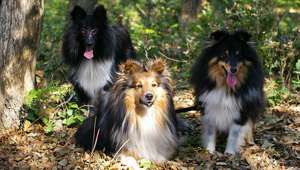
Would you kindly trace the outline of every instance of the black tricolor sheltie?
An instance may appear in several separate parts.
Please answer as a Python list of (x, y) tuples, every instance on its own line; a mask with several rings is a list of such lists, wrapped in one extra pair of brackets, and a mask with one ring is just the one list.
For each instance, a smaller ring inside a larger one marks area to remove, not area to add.
[(265, 101), (263, 89), (264, 81), (264, 77), (259, 58), (256, 52), (249, 42), (251, 35), (243, 31), (237, 31), (232, 33), (222, 30), (212, 33), (205, 49), (197, 60), (192, 69), (192, 75), (191, 79), (195, 89), (196, 101), (202, 105), (203, 111), (202, 119), (204, 130), (202, 135), (203, 139), (203, 143), (207, 150), (214, 153), (216, 142), (216, 135), (218, 131), (228, 132), (228, 138), (225, 153), (235, 154), (243, 144), (247, 135), (252, 136), (252, 128), (254, 121), (258, 118), (259, 114), (263, 112)]
[(110, 87), (115, 80), (116, 72), (119, 64), (130, 58), (135, 58), (136, 55), (131, 42), (130, 36), (126, 29), (109, 25), (107, 20), (106, 11), (102, 4), (94, 10), (93, 15), (88, 15), (81, 7), (75, 6), (71, 13), (72, 22), (70, 26), (68, 27), (64, 36), (63, 47), (63, 54), (65, 58), (65, 62), (69, 68), (68, 72), (75, 91), (77, 92), (80, 101), (87, 104), (92, 99), (96, 99), (100, 90)]
[(129, 60), (120, 66), (120, 72), (116, 82), (110, 90), (100, 95), (96, 113), (96, 124), (94, 132), (94, 117), (86, 119), (78, 129), (75, 135), (76, 142), (85, 148), (91, 150), (93, 143), (93, 136), (96, 136), (96, 133), (99, 129), (100, 133), (97, 143), (96, 149), (101, 150), (105, 148), (105, 151), (114, 153), (124, 144), (122, 151), (123, 155), (131, 156), (137, 159), (145, 158), (157, 162), (162, 162), (168, 159), (177, 146), (178, 141), (177, 130), (177, 122), (172, 98), (173, 92), (167, 70), (165, 70), (165, 64), (163, 60), (159, 59), (142, 64), (136, 61)]

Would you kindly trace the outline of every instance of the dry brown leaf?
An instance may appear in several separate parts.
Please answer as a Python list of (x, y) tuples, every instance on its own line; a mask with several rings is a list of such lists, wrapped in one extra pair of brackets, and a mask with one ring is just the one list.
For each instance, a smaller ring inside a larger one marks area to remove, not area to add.
[(36, 131), (43, 130), (43, 128), (40, 124), (36, 124), (34, 128)]
[(44, 71), (42, 70), (36, 70), (35, 72), (35, 76), (36, 75), (40, 77), (43, 77), (44, 75)]
[(173, 164), (169, 167), (173, 170), (178, 170), (177, 166)]
[(283, 106), (275, 106), (274, 109), (279, 112), (285, 112), (286, 110), (287, 109)]
[(300, 145), (297, 145), (293, 146), (293, 149), (296, 151), (300, 151)]
[(256, 153), (260, 151), (260, 147), (257, 145), (255, 145), (249, 148), (250, 151), (251, 149), (251, 153)]
[(245, 150), (243, 153), (242, 151), (241, 160), (243, 160), (249, 156), (251, 154), (249, 149)]
[(40, 169), (36, 166), (38, 165), (34, 165), (30, 166), (30, 169), (33, 170), (38, 170)]
[(112, 170), (119, 170), (120, 165), (119, 164), (115, 164), (109, 169)]
[(34, 147), (38, 147), (36, 146), (40, 147), (44, 144), (43, 143), (39, 141), (37, 141), (34, 143)]
[(22, 158), (21, 157), (17, 157), (13, 160), (18, 161), (22, 160)]
[(45, 167), (43, 168), (48, 168), (52, 169), (54, 167), (54, 163), (50, 162), (43, 162), (39, 164), (40, 169), (41, 168)]
[(288, 136), (283, 136), (281, 139), (282, 142), (287, 142), (291, 140), (292, 139)]
[(63, 167), (67, 165), (68, 163), (67, 159), (63, 159), (57, 163), (62, 166), (63, 166)]
[(215, 151), (215, 154), (219, 157), (223, 157), (223, 154), (221, 152)]
[(26, 132), (30, 132), (29, 128), (31, 124), (32, 123), (27, 120), (25, 120), (24, 125), (24, 131)]
[(89, 160), (90, 158), (90, 156), (86, 151), (84, 155), (84, 160)]

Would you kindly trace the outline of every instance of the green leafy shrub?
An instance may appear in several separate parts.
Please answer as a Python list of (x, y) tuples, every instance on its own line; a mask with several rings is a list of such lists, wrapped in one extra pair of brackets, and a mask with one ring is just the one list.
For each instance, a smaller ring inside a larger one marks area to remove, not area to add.
[(28, 113), (27, 119), (31, 121), (41, 120), (46, 126), (46, 132), (51, 132), (56, 125), (56, 120), (62, 120), (62, 124), (69, 126), (75, 124), (80, 124), (86, 117), (81, 114), (86, 114), (89, 112), (84, 108), (87, 106), (81, 106), (79, 107), (76, 103), (64, 100), (67, 94), (74, 93), (70, 88), (63, 85), (59, 85), (58, 83), (50, 83), (48, 87), (43, 89), (35, 90), (31, 90), (25, 97), (25, 104), (30, 110), (29, 115)]

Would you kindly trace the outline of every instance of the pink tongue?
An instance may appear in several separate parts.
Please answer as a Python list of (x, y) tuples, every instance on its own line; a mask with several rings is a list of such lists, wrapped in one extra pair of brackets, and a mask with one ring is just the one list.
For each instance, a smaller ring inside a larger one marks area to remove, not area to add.
[(88, 59), (90, 59), (94, 57), (93, 53), (93, 49), (91, 48), (86, 47), (86, 52), (85, 50), (84, 56)]
[(236, 84), (237, 80), (236, 79), (236, 75), (234, 74), (228, 73), (226, 81), (228, 85), (232, 87)]

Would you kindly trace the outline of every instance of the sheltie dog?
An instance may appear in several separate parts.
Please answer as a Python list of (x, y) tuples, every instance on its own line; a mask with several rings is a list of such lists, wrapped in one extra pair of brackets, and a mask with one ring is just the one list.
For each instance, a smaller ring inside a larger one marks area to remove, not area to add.
[(212, 153), (215, 151), (217, 131), (228, 132), (228, 138), (225, 153), (236, 154), (244, 143), (247, 136), (251, 143), (252, 135), (252, 127), (254, 122), (264, 110), (265, 100), (263, 89), (264, 81), (264, 77), (259, 58), (255, 50), (252, 46), (250, 42), (251, 35), (243, 31), (238, 31), (231, 33), (223, 30), (219, 30), (211, 34), (206, 47), (192, 68), (192, 72), (191, 81), (195, 89), (196, 102), (203, 108), (202, 119), (204, 130), (202, 135), (203, 143), (207, 150)]
[[(100, 95), (95, 117), (87, 118), (78, 129), (75, 135), (76, 143), (87, 149), (91, 150), (93, 146), (93, 136), (96, 136), (96, 131), (100, 131), (95, 148), (99, 150), (104, 150), (108, 153), (114, 153), (121, 148), (122, 155), (128, 156), (137, 159), (144, 158), (159, 163), (166, 161), (178, 145), (177, 122), (172, 98), (173, 90), (168, 76), (168, 72), (165, 68), (165, 61), (159, 59), (142, 64), (133, 60), (129, 60), (120, 65), (120, 71), (116, 82), (110, 90)], [(121, 147), (124, 143), (125, 145)]]
[(100, 4), (94, 11), (92, 15), (88, 15), (81, 7), (75, 6), (71, 13), (72, 22), (65, 32), (63, 43), (63, 56), (68, 67), (68, 74), (81, 103), (89, 103), (90, 99), (95, 100), (101, 90), (109, 88), (115, 80), (116, 73), (119, 64), (124, 62), (130, 58), (135, 58), (136, 54), (131, 42), (130, 36), (126, 29), (109, 25), (107, 20), (106, 9)]

